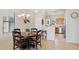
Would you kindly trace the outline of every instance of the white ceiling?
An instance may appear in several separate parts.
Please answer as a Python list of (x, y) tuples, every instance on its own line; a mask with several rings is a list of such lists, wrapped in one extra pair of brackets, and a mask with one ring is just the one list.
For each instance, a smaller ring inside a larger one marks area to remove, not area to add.
[(17, 9), (16, 12), (20, 11), (18, 12), (23, 13), (39, 13), (43, 12), (48, 15), (52, 15), (59, 14), (64, 14), (65, 13), (65, 9)]
[(65, 13), (65, 9), (3, 9), (3, 11), (10, 12), (8, 13), (13, 12), (14, 12), (18, 14), (23, 13), (30, 14), (41, 13), (47, 15), (64, 15)]

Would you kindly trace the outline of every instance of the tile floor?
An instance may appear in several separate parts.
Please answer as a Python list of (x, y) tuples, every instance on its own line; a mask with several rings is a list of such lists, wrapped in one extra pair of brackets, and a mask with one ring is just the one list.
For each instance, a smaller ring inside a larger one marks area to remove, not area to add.
[(66, 42), (63, 34), (56, 34), (55, 40), (54, 41), (50, 41), (44, 40), (44, 42), (42, 41), (43, 42), (42, 47), (43, 45), (43, 49), (50, 50), (79, 50), (79, 44), (77, 43), (72, 43)]

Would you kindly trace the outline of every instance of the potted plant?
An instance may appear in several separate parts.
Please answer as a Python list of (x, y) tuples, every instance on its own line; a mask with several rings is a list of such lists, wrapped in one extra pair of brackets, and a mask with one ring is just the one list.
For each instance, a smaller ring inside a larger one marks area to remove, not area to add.
[(30, 31), (30, 29), (28, 28), (24, 31), (26, 31), (26, 35), (29, 35)]
[(27, 27), (26, 32), (30, 32), (30, 28), (29, 30)]

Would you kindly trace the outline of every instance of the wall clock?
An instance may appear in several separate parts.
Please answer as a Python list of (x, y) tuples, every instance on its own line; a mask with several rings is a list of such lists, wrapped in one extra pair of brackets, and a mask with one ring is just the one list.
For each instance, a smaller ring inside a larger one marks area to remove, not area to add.
[(73, 12), (71, 15), (72, 18), (77, 18), (78, 17), (78, 13), (77, 12)]

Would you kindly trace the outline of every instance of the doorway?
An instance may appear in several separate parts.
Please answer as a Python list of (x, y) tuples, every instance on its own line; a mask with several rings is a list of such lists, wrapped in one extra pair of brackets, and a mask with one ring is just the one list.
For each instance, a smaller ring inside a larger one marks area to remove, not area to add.
[(65, 19), (62, 17), (58, 17), (60, 18), (56, 18), (56, 21), (57, 23), (55, 27), (55, 43), (59, 44), (65, 42), (66, 36), (66, 30)]

